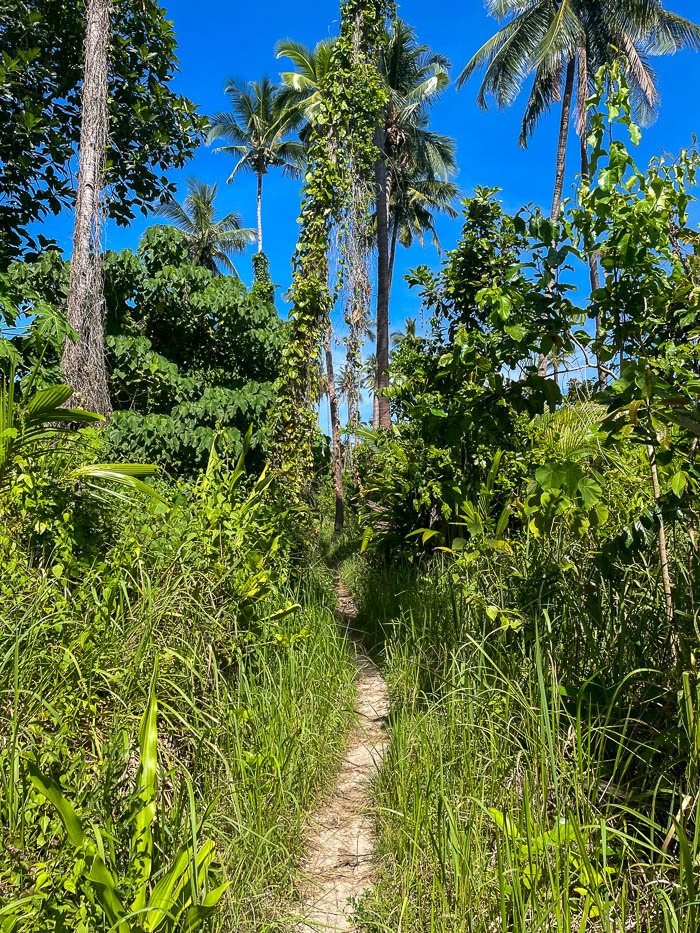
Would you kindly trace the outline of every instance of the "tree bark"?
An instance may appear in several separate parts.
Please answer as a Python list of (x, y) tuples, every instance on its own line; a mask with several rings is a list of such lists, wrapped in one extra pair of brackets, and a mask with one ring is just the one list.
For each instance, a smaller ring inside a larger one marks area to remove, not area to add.
[(398, 237), (398, 227), (399, 217), (395, 216), (391, 225), (391, 242), (389, 260), (389, 293), (390, 293), (393, 281), (394, 266), (395, 262)]
[(375, 393), (377, 400), (377, 417), (379, 430), (390, 429), (391, 421), (389, 399), (382, 393), (389, 387), (389, 240), (387, 196), (388, 192), (387, 165), (385, 151), (385, 132), (380, 127), (375, 136), (375, 141), (380, 153), (375, 165), (377, 234), (377, 288)]
[(557, 156), (555, 183), (550, 219), (558, 220), (560, 212), (565, 177), (567, 146), (571, 115), (571, 111), (575, 74), (575, 59), (573, 56), (569, 61), (567, 67), (564, 92), (563, 97)]
[(257, 184), (257, 238), (258, 252), (263, 253), (262, 224), (262, 201), (263, 179), (263, 173), (258, 171)]
[[(677, 635), (674, 629), (674, 603), (672, 586), (669, 567), (669, 562), (665, 522), (659, 507), (658, 516), (659, 525), (658, 532), (658, 544), (666, 620), (669, 627), (668, 640), (674, 660), (677, 661), (679, 656), (679, 648)], [(654, 498), (658, 508), (661, 498), (661, 494), (655, 448), (650, 443), (647, 448), (651, 473)]]
[[(587, 256), (591, 294), (601, 288), (601, 280), (597, 256), (595, 251), (591, 251)], [(588, 156), (588, 148), (585, 129), (580, 136), (581, 158), (581, 178), (590, 176), (590, 166)], [(599, 386), (604, 387), (607, 383), (604, 364), (596, 352), (597, 377)], [(600, 341), (602, 333), (602, 323), (600, 315), (596, 315), (595, 324), (595, 334), (596, 344)]]
[(334, 537), (338, 536), (342, 531), (344, 523), (344, 498), (342, 468), (342, 455), (340, 435), (340, 424), (339, 405), (335, 382), (334, 368), (332, 352), (332, 339), (330, 323), (326, 328), (324, 341), (326, 362), (327, 390), (329, 400), (332, 441), (332, 473), (334, 482), (335, 502), (334, 529)]
[(67, 321), (77, 335), (77, 340), (67, 339), (63, 349), (62, 368), (64, 378), (74, 391), (71, 402), (107, 416), (111, 413), (104, 348), (103, 309), (104, 304), (103, 271), (100, 237), (101, 215), (101, 200), (104, 183), (105, 157), (108, 133), (108, 62), (110, 39), (110, 16), (111, 0), (88, 0), (85, 21), (85, 56), (78, 180), (75, 213), (73, 245), (67, 306)]

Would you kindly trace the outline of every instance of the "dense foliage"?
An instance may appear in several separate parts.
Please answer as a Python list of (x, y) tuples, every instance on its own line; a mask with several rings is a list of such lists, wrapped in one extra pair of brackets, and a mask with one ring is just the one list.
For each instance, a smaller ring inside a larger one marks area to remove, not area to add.
[[(588, 6), (563, 2), (553, 22), (551, 4), (491, 2), (489, 11), (513, 15), (505, 34), (535, 19), (534, 52), (504, 63), (503, 32), (472, 63), (493, 56), (484, 89), (513, 90), (534, 61), (541, 112), (563, 92), (562, 140), (578, 61), (580, 125), (586, 136), (576, 197), (545, 216), (534, 206), (508, 215), (496, 190), (479, 187), (462, 202), (462, 232), (437, 269), (423, 263), (408, 276), (424, 325), (407, 320), (389, 361), (388, 312), (395, 246), (434, 232), (435, 211), (452, 214), (454, 148), (428, 125), (429, 105), (447, 85), (447, 61), (423, 45), (384, 0), (342, 0), (340, 37), (311, 49), (288, 41), (279, 48), (298, 68), (274, 82), (228, 82), (233, 111), (210, 118), (209, 132), (258, 175), (258, 226), (253, 288), (245, 289), (229, 260), (256, 237), (233, 210), (218, 220), (214, 185), (191, 180), (182, 205), (159, 173), (190, 154), (201, 126), (188, 101), (171, 94), (174, 36), (156, 4), (113, 2), (111, 213), (122, 222), (164, 193), (158, 213), (175, 225), (150, 227), (135, 251), (109, 252), (97, 266), (113, 412), (108, 420), (72, 405), (58, 365), (65, 340), (69, 263), (37, 236), (38, 254), (0, 267), (0, 927), (1, 933), (296, 930), (309, 895), (299, 878), (311, 810), (328, 790), (351, 730), (358, 668), (371, 667), (348, 637), (361, 639), (386, 674), (391, 694), (386, 756), (362, 801), (341, 782), (338, 791), (371, 815), (377, 846), (374, 887), (357, 899), (355, 925), (370, 933), (573, 933), (696, 933), (700, 925), (700, 673), (697, 666), (700, 403), (700, 235), (689, 221), (700, 160), (694, 148), (639, 168), (632, 154), (641, 137), (633, 116), (644, 60), (630, 89), (625, 73), (635, 56), (658, 49), (660, 22), (679, 43), (696, 35), (655, 2), (638, 5), (621, 63), (609, 59), (563, 15)], [(69, 171), (79, 128), (83, 4), (0, 4), (0, 85), (18, 127), (16, 150), (0, 125), (0, 222), (5, 260), (27, 246), (31, 222), (71, 201)], [(306, 163), (288, 326), (278, 318), (271, 267), (262, 249), (262, 178), (273, 166), (295, 171)], [(373, 362), (376, 427), (359, 429), (359, 363), (370, 292), (366, 258), (378, 246), (378, 354)], [(331, 313), (336, 303), (351, 327), (345, 376), (335, 385)], [(333, 409), (332, 477), (315, 410), (324, 391)], [(333, 611), (350, 592), (358, 605), (344, 632)], [(348, 401), (350, 435), (343, 450), (337, 402)], [(343, 488), (352, 492), (343, 526)], [(590, 273), (590, 296), (578, 284)]]
[[(285, 329), (268, 294), (249, 293), (237, 278), (219, 275), (199, 265), (191, 253), (187, 234), (173, 228), (153, 227), (146, 232), (136, 252), (108, 253), (105, 259), (106, 340), (114, 416), (106, 433), (116, 452), (130, 460), (152, 460), (174, 474), (191, 474), (205, 466), (215, 437), (229, 454), (239, 456), (247, 429), (254, 428), (250, 468), (261, 468), (260, 455), (265, 446), (264, 418), (273, 399)], [(59, 321), (67, 284), (67, 267), (54, 251), (35, 264), (13, 266), (13, 277), (39, 295), (45, 304), (29, 330), (18, 343), (25, 357), (25, 368), (41, 354), (43, 378), (57, 377), (57, 351), (65, 331)]]

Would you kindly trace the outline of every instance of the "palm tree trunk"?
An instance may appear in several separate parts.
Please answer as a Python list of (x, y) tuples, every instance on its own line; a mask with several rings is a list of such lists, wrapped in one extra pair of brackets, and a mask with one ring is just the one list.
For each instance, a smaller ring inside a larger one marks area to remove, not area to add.
[(263, 173), (258, 171), (257, 182), (257, 238), (258, 252), (263, 253), (262, 224), (262, 201), (263, 179)]
[(335, 382), (334, 367), (332, 353), (331, 330), (330, 324), (328, 322), (325, 333), (325, 351), (326, 361), (327, 391), (329, 400), (332, 441), (332, 472), (334, 484), (335, 500), (334, 536), (339, 535), (342, 531), (344, 523), (344, 499), (342, 469), (342, 455), (340, 435), (340, 424), (339, 405)]
[(380, 127), (375, 135), (375, 142), (380, 154), (375, 163), (377, 232), (377, 252), (378, 256), (377, 273), (376, 353), (375, 394), (377, 402), (377, 420), (379, 430), (388, 430), (391, 425), (389, 399), (382, 393), (389, 385), (389, 241), (387, 196), (388, 186), (386, 157), (384, 151), (386, 134)]
[(555, 221), (559, 219), (565, 177), (567, 145), (571, 116), (571, 111), (575, 74), (575, 59), (573, 56), (569, 61), (567, 67), (560, 126), (554, 191), (550, 218)]
[(389, 290), (390, 292), (393, 281), (394, 266), (395, 262), (398, 235), (399, 217), (395, 215), (391, 228), (391, 241), (389, 263)]
[[(589, 275), (591, 290), (591, 294), (601, 288), (601, 280), (597, 256), (594, 250), (588, 254)], [(584, 131), (580, 137), (581, 155), (581, 177), (589, 177), (590, 171), (587, 142)], [(606, 385), (607, 380), (604, 367), (599, 355), (596, 353), (596, 360), (598, 384), (602, 387)], [(595, 326), (595, 339), (598, 346), (602, 333), (602, 323), (600, 315), (596, 315)]]
[(75, 213), (73, 247), (67, 303), (67, 321), (77, 335), (77, 340), (67, 339), (63, 348), (62, 369), (65, 380), (74, 390), (73, 402), (107, 416), (111, 413), (104, 349), (103, 316), (104, 292), (100, 237), (101, 199), (104, 182), (105, 156), (108, 131), (108, 62), (110, 39), (110, 18), (111, 0), (88, 0), (85, 17), (85, 55), (78, 179)]

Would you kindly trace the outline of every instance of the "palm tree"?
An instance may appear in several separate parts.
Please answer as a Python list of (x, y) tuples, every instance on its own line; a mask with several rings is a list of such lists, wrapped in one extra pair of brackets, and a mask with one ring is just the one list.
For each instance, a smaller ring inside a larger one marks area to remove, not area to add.
[[(453, 140), (428, 130), (428, 111), (448, 84), (449, 61), (417, 42), (414, 29), (398, 19), (389, 31), (381, 60), (380, 70), (386, 85), (388, 99), (383, 121), (375, 135), (379, 156), (375, 165), (377, 258), (376, 369), (375, 388), (379, 395), (378, 418), (380, 430), (388, 428), (391, 422), (389, 400), (381, 392), (389, 386), (389, 304), (395, 246), (401, 235), (409, 243), (408, 230), (434, 231), (432, 211), (450, 212), (449, 199), (455, 188), (448, 186), (448, 177), (455, 169), (455, 153)], [(432, 201), (427, 197), (432, 185)]]
[[(435, 176), (434, 168), (423, 166), (420, 154), (416, 153), (408, 171), (399, 168), (394, 173), (389, 211), (390, 242), (389, 263), (389, 286), (393, 281), (393, 275), (397, 245), (409, 248), (416, 238), (423, 247), (426, 234), (430, 235), (434, 245), (440, 252), (440, 244), (435, 225), (436, 214), (441, 213), (454, 219), (459, 215), (453, 205), (459, 193), (458, 186), (451, 181)], [(452, 146), (451, 140), (426, 131), (417, 134), (419, 142), (429, 138), (440, 148), (446, 150)], [(445, 174), (452, 169), (444, 168)]]
[(267, 76), (260, 81), (244, 83), (234, 80), (228, 82), (224, 90), (231, 102), (231, 111), (217, 113), (210, 118), (208, 130), (208, 142), (220, 139), (228, 140), (230, 144), (218, 147), (216, 151), (226, 152), (236, 157), (237, 161), (228, 179), (229, 183), (241, 171), (251, 171), (257, 176), (257, 234), (258, 252), (263, 252), (262, 227), (262, 202), (263, 178), (271, 167), (278, 167), (291, 176), (298, 176), (304, 163), (305, 149), (302, 143), (288, 138), (300, 123), (300, 113), (279, 96), (277, 86), (271, 83)]
[(574, 100), (576, 107), (576, 129), (581, 139), (581, 174), (588, 174), (586, 138), (586, 104), (596, 70), (620, 56), (631, 88), (637, 118), (644, 122), (652, 116), (659, 102), (655, 73), (648, 63), (648, 56), (672, 53), (684, 47), (700, 48), (700, 28), (688, 20), (665, 10), (661, 0), (486, 0), (487, 12), (506, 24), (472, 56), (457, 80), (458, 88), (478, 69), (485, 69), (477, 101), (485, 109), (490, 94), (500, 107), (512, 105), (528, 75), (534, 76), (522, 123), (520, 143), (526, 145), (538, 121), (556, 103), (562, 104), (554, 190), (551, 215), (555, 220), (559, 216), (565, 175), (567, 143)]
[(289, 39), (278, 42), (276, 48), (277, 58), (290, 58), (297, 70), (281, 72), (282, 87), (279, 92), (280, 105), (298, 113), (306, 121), (299, 133), (302, 142), (307, 143), (322, 97), (322, 88), (330, 70), (333, 48), (336, 40), (332, 38), (319, 41), (313, 48)]
[[(383, 120), (374, 138), (380, 153), (375, 169), (376, 192), (374, 221), (378, 257), (375, 374), (375, 407), (382, 429), (390, 426), (389, 400), (381, 396), (377, 402), (377, 391), (389, 386), (389, 301), (397, 243), (409, 246), (416, 237), (422, 242), (425, 233), (430, 233), (437, 242), (433, 215), (438, 212), (456, 216), (451, 204), (458, 188), (447, 179), (455, 168), (454, 142), (447, 137), (433, 132), (428, 128), (428, 110), (447, 85), (449, 61), (417, 42), (414, 30), (400, 19), (387, 34), (379, 68), (389, 94)], [(301, 137), (308, 137), (328, 72), (333, 40), (325, 40), (313, 49), (286, 39), (277, 46), (278, 57), (289, 57), (296, 66), (296, 71), (282, 73), (285, 99), (307, 122)]]
[(241, 216), (233, 211), (218, 221), (214, 204), (218, 185), (211, 186), (196, 179), (187, 179), (188, 194), (182, 205), (172, 197), (160, 204), (156, 211), (156, 215), (168, 218), (184, 234), (188, 250), (194, 263), (220, 275), (221, 267), (238, 276), (230, 256), (244, 251), (247, 245), (256, 240), (255, 230), (241, 227)]

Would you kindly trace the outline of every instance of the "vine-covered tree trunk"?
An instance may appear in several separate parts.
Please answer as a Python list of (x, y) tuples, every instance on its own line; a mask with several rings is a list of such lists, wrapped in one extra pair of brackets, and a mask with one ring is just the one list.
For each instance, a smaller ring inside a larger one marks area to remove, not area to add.
[(342, 458), (339, 403), (335, 382), (334, 366), (332, 352), (332, 335), (329, 321), (325, 334), (325, 347), (327, 390), (329, 400), (332, 442), (332, 469), (335, 497), (334, 536), (338, 535), (342, 532), (344, 521), (344, 498), (342, 468)]
[(283, 354), (278, 402), (274, 416), (274, 441), (271, 457), (272, 467), (284, 478), (289, 495), (296, 497), (308, 489), (313, 475), (312, 441), (316, 427), (310, 392), (332, 301), (328, 286), (328, 255), (332, 230), (345, 214), (352, 200), (354, 172), (369, 184), (377, 156), (373, 135), (386, 105), (386, 94), (376, 65), (377, 51), (388, 14), (389, 0), (342, 0), (340, 35), (333, 48), (329, 72), (331, 77), (321, 97), (317, 121), (327, 129), (325, 133), (312, 133), (308, 151), (308, 166), (303, 189), (299, 235), (293, 263), (292, 302), (290, 333)]
[(62, 363), (64, 378), (74, 391), (73, 402), (107, 416), (111, 413), (104, 349), (103, 316), (103, 273), (100, 237), (101, 206), (108, 127), (108, 62), (110, 38), (110, 14), (111, 0), (88, 0), (86, 9), (85, 58), (77, 199), (67, 309), (68, 322), (78, 336), (76, 340), (68, 339), (64, 347)]
[(389, 293), (390, 289), (388, 201), (388, 190), (387, 167), (384, 149), (385, 145), (385, 133), (379, 128), (375, 140), (379, 153), (375, 166), (376, 190), (377, 246), (377, 301), (376, 324), (376, 360), (375, 393), (377, 397), (378, 429), (383, 430), (390, 428), (391, 422), (389, 399), (383, 394), (389, 385)]

